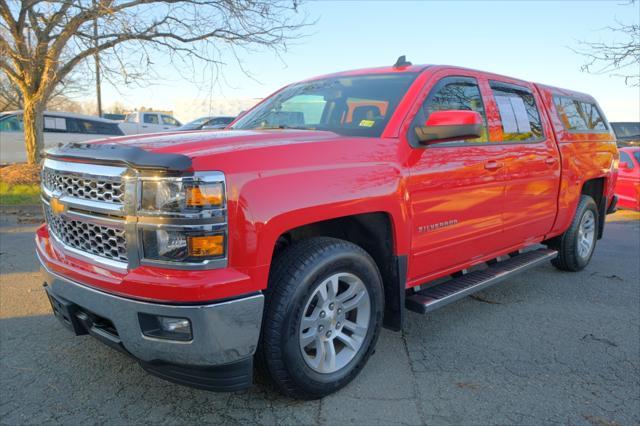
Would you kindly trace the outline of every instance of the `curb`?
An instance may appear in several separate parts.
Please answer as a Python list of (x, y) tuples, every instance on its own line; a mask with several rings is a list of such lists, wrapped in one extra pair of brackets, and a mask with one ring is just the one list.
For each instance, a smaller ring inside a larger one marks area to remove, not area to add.
[(5, 215), (11, 214), (14, 215), (42, 216), (43, 216), (42, 206), (40, 204), (30, 205), (4, 205), (0, 204), (0, 214)]

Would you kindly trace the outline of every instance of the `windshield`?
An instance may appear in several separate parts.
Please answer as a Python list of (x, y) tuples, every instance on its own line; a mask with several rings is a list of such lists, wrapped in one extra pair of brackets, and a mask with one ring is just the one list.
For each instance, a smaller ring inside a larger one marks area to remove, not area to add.
[(629, 138), (633, 137), (640, 138), (640, 122), (619, 122), (617, 123), (611, 123), (613, 128), (614, 132), (618, 138)]
[(637, 150), (633, 152), (633, 155), (638, 163), (640, 164), (640, 150)]
[(325, 130), (344, 135), (376, 137), (380, 135), (401, 99), (417, 75), (416, 73), (366, 75), (330, 78), (295, 84), (284, 89), (266, 100), (239, 120), (232, 128), (237, 129), (288, 129)]

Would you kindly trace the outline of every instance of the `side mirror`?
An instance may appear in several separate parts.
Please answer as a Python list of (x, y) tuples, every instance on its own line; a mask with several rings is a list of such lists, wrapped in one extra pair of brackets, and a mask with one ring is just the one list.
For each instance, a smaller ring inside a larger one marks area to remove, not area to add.
[(455, 140), (476, 138), (482, 135), (483, 120), (479, 112), (463, 110), (446, 110), (431, 113), (427, 121), (424, 126), (415, 129), (419, 142), (424, 145)]

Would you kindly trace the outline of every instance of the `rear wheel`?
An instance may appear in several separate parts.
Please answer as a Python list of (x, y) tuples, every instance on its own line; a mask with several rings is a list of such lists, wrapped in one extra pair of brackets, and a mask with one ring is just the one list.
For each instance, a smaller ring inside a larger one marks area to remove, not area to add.
[(593, 254), (597, 240), (598, 228), (598, 210), (597, 205), (591, 197), (586, 195), (582, 195), (579, 203), (572, 223), (567, 231), (559, 237), (550, 245), (558, 250), (558, 257), (552, 261), (553, 265), (562, 270), (569, 271), (578, 271), (584, 268), (589, 262)]
[(284, 393), (297, 398), (308, 399), (322, 397), (339, 389), (347, 384), (360, 372), (374, 349), (382, 322), (383, 304), (383, 294), (381, 278), (373, 259), (360, 247), (345, 241), (328, 238), (313, 238), (296, 244), (287, 249), (274, 263), (269, 286), (259, 354), (261, 365)]

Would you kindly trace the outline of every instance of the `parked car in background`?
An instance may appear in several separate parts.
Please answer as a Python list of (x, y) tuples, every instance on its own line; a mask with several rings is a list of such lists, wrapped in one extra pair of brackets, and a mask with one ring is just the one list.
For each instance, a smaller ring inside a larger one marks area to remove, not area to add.
[(222, 129), (234, 121), (236, 117), (230, 116), (208, 116), (206, 117), (201, 117), (197, 119), (185, 124), (177, 129), (175, 130), (182, 131), (197, 130), (218, 129)]
[(622, 147), (620, 151), (619, 173), (615, 189), (615, 193), (618, 197), (618, 204), (620, 207), (634, 210), (640, 210), (640, 147)]
[(617, 138), (618, 146), (622, 147), (627, 146), (640, 146), (640, 122), (610, 122), (612, 128)]
[(116, 121), (124, 121), (126, 117), (126, 114), (109, 113), (105, 113), (101, 115), (103, 118)]
[[(43, 114), (44, 149), (66, 142), (78, 142), (113, 136), (120, 136), (124, 135), (117, 122), (98, 117), (62, 112), (47, 112)], [(0, 112), (0, 164), (26, 161), (26, 152), (24, 139), (23, 116), (22, 111)]]
[(182, 125), (177, 119), (170, 115), (158, 112), (140, 111), (127, 114), (124, 122), (120, 123), (120, 127), (124, 133), (128, 135), (133, 134), (138, 134), (163, 132), (175, 130)]

